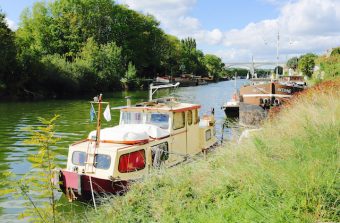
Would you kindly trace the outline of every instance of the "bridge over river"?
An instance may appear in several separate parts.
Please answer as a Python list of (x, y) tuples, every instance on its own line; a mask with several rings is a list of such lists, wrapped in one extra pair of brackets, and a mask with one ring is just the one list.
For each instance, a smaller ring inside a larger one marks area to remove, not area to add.
[(225, 68), (238, 67), (245, 68), (249, 70), (252, 77), (255, 77), (256, 75), (255, 70), (258, 68), (265, 66), (272, 66), (275, 68), (276, 66), (280, 66), (283, 67), (287, 64), (284, 62), (256, 62), (252, 61), (254, 62), (239, 62), (225, 63)]

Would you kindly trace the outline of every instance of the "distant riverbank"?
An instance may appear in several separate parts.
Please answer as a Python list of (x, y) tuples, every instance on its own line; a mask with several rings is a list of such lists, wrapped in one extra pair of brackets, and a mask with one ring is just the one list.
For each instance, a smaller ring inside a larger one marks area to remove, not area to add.
[[(114, 88), (110, 91), (102, 92), (100, 88), (97, 92), (87, 92), (70, 94), (60, 95), (46, 93), (38, 91), (36, 92), (30, 91), (24, 88), (20, 88), (16, 90), (19, 93), (15, 94), (0, 94), (0, 102), (19, 101), (34, 101), (45, 100), (56, 99), (60, 100), (75, 99), (80, 99), (91, 98), (95, 95), (100, 93), (104, 93), (106, 95), (110, 96), (118, 92), (135, 92), (148, 89), (150, 84), (154, 81), (150, 79), (147, 79), (138, 81), (138, 86), (134, 85), (125, 90), (122, 86)], [(216, 80), (212, 80), (204, 83), (209, 84), (216, 83), (229, 80), (229, 78), (220, 78)], [(202, 84), (187, 84), (187, 82), (179, 86), (180, 87), (200, 86)]]

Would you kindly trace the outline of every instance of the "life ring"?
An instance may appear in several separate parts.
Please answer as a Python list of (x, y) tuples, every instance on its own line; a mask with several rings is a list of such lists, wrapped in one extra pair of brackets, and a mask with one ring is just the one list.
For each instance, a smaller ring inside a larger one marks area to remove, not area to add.
[(280, 105), (280, 103), (281, 103), (279, 99), (276, 98), (274, 101), (275, 106), (276, 105)]
[(263, 103), (267, 105), (268, 103), (269, 105), (269, 100), (270, 99), (267, 98), (263, 99)]

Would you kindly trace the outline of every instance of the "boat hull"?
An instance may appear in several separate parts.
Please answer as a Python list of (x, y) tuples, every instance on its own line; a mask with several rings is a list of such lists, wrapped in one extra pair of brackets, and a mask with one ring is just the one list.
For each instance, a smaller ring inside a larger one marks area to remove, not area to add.
[(224, 106), (223, 108), (226, 116), (229, 118), (238, 118), (239, 116), (239, 106)]
[(240, 103), (239, 116), (239, 121), (241, 125), (250, 126), (259, 126), (263, 120), (267, 117), (268, 110), (263, 108), (262, 106), (244, 103)]
[(92, 182), (93, 195), (97, 196), (114, 195), (119, 195), (124, 194), (127, 190), (129, 185), (129, 181), (114, 181), (107, 179), (102, 179), (84, 174), (80, 174), (64, 170), (61, 169), (59, 177), (60, 184), (60, 188), (69, 199), (70, 201), (75, 199), (80, 200), (92, 200), (91, 183)]
[(254, 85), (251, 85), (240, 88), (240, 95), (243, 103), (261, 106), (265, 109), (269, 109), (272, 106), (276, 106), (281, 104), (288, 100), (296, 93), (301, 91), (306, 88), (296, 85), (290, 84), (290, 85), (273, 82), (266, 83)]

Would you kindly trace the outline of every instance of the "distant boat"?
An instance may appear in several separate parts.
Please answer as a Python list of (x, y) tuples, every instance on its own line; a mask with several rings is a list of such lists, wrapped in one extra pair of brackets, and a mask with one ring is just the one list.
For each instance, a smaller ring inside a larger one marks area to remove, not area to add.
[(235, 92), (231, 100), (226, 102), (222, 107), (223, 111), (224, 109), (225, 115), (229, 118), (238, 118), (239, 116), (239, 99), (236, 92)]
[(197, 76), (190, 74), (183, 74), (179, 77), (175, 77), (174, 80), (175, 82), (179, 82), (181, 87), (195, 86), (207, 84), (207, 80), (206, 79), (201, 77), (202, 76)]
[(234, 80), (234, 92), (231, 100), (226, 102), (222, 107), (222, 108), (224, 111), (227, 118), (238, 118), (239, 116), (239, 105), (240, 103), (239, 98), (239, 94), (236, 87), (236, 82), (237, 78), (235, 73)]
[(284, 76), (277, 79), (260, 78), (256, 78), (252, 79), (249, 85), (241, 86), (239, 95), (240, 101), (240, 111), (239, 118), (241, 123), (247, 124), (254, 124), (253, 121), (257, 123), (263, 119), (266, 115), (268, 110), (273, 107), (279, 106), (289, 100), (294, 94), (303, 90), (307, 87), (305, 82), (302, 76)]
[(164, 77), (156, 77), (156, 81), (157, 83), (161, 83), (165, 84), (170, 83), (170, 77), (166, 76), (162, 76)]

